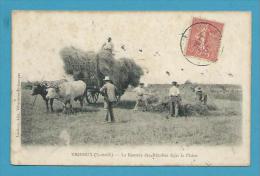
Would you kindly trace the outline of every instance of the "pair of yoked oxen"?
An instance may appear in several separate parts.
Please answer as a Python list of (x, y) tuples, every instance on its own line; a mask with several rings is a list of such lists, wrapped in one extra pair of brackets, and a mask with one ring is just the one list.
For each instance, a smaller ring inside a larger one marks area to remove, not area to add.
[(50, 103), (50, 108), (52, 113), (54, 111), (53, 106), (53, 104), (54, 98), (63, 104), (63, 110), (66, 111), (67, 109), (67, 105), (69, 105), (69, 110), (72, 111), (72, 101), (77, 101), (77, 99), (80, 103), (82, 109), (83, 103), (86, 92), (86, 83), (80, 80), (78, 81), (65, 81), (54, 86), (49, 86), (48, 83), (43, 83), (37, 84), (33, 86), (31, 95), (41, 95), (46, 104), (47, 113), (49, 110), (49, 105)]

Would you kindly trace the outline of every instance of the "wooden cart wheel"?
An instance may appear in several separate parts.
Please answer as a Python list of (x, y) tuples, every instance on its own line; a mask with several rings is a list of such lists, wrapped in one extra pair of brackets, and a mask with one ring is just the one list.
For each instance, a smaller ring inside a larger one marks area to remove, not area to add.
[(99, 97), (99, 92), (92, 91), (88, 91), (86, 97), (86, 99), (89, 104), (93, 104), (96, 103)]

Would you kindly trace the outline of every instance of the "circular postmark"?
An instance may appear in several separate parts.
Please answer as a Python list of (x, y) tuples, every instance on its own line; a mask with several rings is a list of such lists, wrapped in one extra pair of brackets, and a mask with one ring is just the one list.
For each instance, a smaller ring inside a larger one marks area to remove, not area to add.
[(211, 63), (215, 63), (218, 59), (219, 51), (222, 35), (222, 30), (221, 30), (213, 24), (208, 22), (205, 22), (201, 21), (203, 22), (198, 22), (194, 23), (185, 29), (183, 33), (181, 34), (180, 45), (180, 49), (182, 54), (187, 61), (195, 65), (200, 66), (207, 66), (211, 64)]

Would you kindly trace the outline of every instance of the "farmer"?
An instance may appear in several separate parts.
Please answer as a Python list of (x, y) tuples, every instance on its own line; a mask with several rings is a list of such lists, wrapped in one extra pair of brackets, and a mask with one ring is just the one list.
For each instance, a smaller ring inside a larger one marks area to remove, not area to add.
[[(172, 86), (169, 91), (169, 95), (170, 101), (169, 99), (170, 111), (170, 116), (173, 117), (173, 116), (176, 117), (180, 114), (177, 113), (179, 113), (180, 99), (180, 92), (178, 86), (177, 88), (177, 83), (178, 82), (174, 81), (172, 82)], [(167, 117), (168, 119), (168, 116)]]
[(198, 86), (198, 88), (197, 86), (194, 90), (196, 95), (196, 101), (200, 102), (206, 105), (207, 103), (207, 94), (203, 92), (202, 88)]
[(144, 83), (139, 83), (139, 86), (133, 90), (136, 92), (136, 103), (134, 108), (134, 112), (135, 111), (139, 110), (139, 108), (141, 105), (144, 106), (144, 110), (147, 110), (147, 101), (145, 97), (144, 98), (145, 93), (146, 95), (144, 87)]
[(203, 92), (201, 88), (202, 87), (197, 86), (199, 87), (197, 87), (194, 89), (196, 96), (196, 100), (198, 101), (202, 101), (202, 98)]
[(117, 89), (110, 79), (109, 76), (105, 76), (104, 83), (103, 87), (100, 90), (101, 93), (104, 97), (104, 108), (106, 112), (105, 119), (106, 122), (110, 121), (108, 119), (110, 115), (110, 118), (111, 122), (115, 122), (113, 111), (113, 105), (115, 101), (116, 103), (116, 93)]
[(110, 36), (107, 40), (107, 42), (105, 42), (102, 46), (102, 50), (107, 51), (111, 53), (113, 53), (114, 47), (113, 42), (112, 44), (112, 39)]

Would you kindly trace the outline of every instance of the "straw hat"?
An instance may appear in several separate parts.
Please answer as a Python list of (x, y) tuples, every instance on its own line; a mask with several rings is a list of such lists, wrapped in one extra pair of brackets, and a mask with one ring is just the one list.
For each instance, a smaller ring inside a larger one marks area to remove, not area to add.
[(102, 80), (105, 81), (111, 81), (109, 77), (110, 76), (104, 76), (106, 77)]

